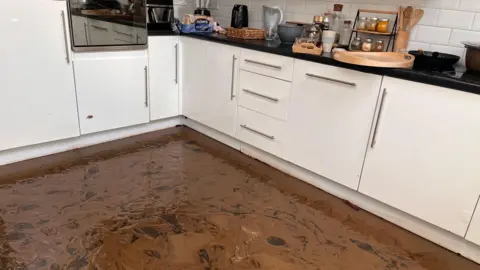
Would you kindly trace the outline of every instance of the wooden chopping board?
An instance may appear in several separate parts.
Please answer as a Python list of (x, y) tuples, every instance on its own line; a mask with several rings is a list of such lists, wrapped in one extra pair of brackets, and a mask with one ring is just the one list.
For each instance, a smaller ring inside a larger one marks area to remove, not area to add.
[(393, 52), (355, 52), (342, 51), (334, 53), (333, 58), (338, 61), (345, 63), (357, 65), (373, 67), (392, 68), (400, 68), (409, 69), (413, 67), (414, 62), (415, 58), (413, 55), (409, 54)]

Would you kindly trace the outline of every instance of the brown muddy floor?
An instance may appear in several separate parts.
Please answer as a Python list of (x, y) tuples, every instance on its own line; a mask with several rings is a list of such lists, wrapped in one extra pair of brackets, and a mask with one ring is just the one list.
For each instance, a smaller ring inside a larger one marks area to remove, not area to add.
[(186, 128), (178, 128), (145, 135), (17, 164), (0, 167), (0, 265), (0, 269), (279, 269), (408, 269), (412, 270), (423, 269), (480, 269), (480, 266), (361, 210), (355, 210), (342, 201), (328, 194)]

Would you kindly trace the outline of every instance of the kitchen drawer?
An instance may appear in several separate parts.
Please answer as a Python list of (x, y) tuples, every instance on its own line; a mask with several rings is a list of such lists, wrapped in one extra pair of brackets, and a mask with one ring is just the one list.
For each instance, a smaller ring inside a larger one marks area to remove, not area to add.
[(112, 23), (107, 22), (93, 19), (89, 19), (89, 25), (92, 30), (109, 31), (113, 30), (112, 29)]
[(281, 121), (251, 110), (246, 109), (242, 107), (238, 107), (238, 116), (237, 123), (236, 138), (246, 143), (282, 158), (284, 155), (284, 148), (283, 144), (285, 139), (286, 127), (286, 122)]
[(288, 81), (292, 80), (293, 67), (294, 59), (289, 57), (280, 56), (246, 49), (242, 49), (240, 65), (240, 69), (241, 69), (268, 76)]
[(287, 111), (289, 103), (291, 83), (281, 80), (242, 70), (241, 69), (239, 79), (239, 88), (238, 93), (239, 97), (238, 101), (238, 105), (267, 115), (284, 121), (287, 121)]
[(368, 82), (375, 81), (379, 76), (343, 68), (315, 63), (301, 60), (295, 60), (295, 76), (294, 80), (305, 79), (316, 83), (320, 88), (329, 89), (337, 89), (340, 91), (360, 91), (365, 90), (358, 86)]
[(125, 25), (117, 24), (112, 24), (112, 38), (120, 44), (124, 43), (129, 44), (136, 42), (135, 38), (134, 37), (133, 28), (134, 27)]

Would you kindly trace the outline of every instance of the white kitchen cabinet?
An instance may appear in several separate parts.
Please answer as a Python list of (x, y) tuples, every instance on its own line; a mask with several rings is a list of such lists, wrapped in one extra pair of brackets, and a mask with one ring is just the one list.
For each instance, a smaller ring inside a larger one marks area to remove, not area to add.
[(2, 84), (0, 92), (0, 150), (13, 148), (79, 136), (78, 121), (73, 72), (71, 57), (68, 18), (65, 2), (32, 0), (33, 1), (0, 1), (0, 23), (2, 27), (2, 33), (6, 38), (0, 45), (1, 56), (0, 65), (0, 80)]
[[(403, 80), (385, 77), (382, 85), (383, 93), (379, 103), (378, 116), (372, 132), (372, 143), (368, 149), (359, 190), (360, 192), (403, 211), (454, 233), (463, 237), (466, 231), (480, 193), (480, 144), (478, 140), (480, 136), (480, 96), (459, 91)], [(478, 237), (473, 233), (469, 236), (478, 241)]]
[(174, 36), (151, 36), (148, 41), (149, 45), (149, 72), (150, 109), (150, 120), (156, 120), (179, 115), (179, 89), (178, 85), (179, 79), (179, 49), (178, 37)]
[(85, 17), (72, 15), (72, 21), (73, 37), (77, 46), (85, 46), (89, 45), (89, 32), (88, 19)]
[(81, 133), (85, 134), (140, 124), (145, 123), (149, 121), (149, 113), (147, 56), (146, 51), (123, 51), (121, 52), (83, 53), (77, 54), (74, 62), (75, 76)]
[(101, 45), (112, 44), (113, 40), (113, 38), (112, 23), (104, 21), (92, 19), (89, 18), (88, 21), (89, 28), (88, 28), (90, 44)]
[(235, 136), (236, 114), (237, 105), (236, 100), (238, 69), (238, 59), (240, 55), (240, 49), (235, 47), (196, 40), (184, 38), (182, 43), (183, 51), (182, 75), (183, 87), (183, 115), (230, 136)]
[(471, 222), (468, 228), (468, 230), (466, 234), (466, 239), (478, 245), (480, 245), (480, 210), (478, 207), (478, 200), (477, 203), (474, 215), (472, 217)]
[(357, 190), (366, 149), (382, 77), (377, 75), (369, 74), (356, 71), (299, 60), (295, 60), (291, 97), (288, 114), (287, 137), (287, 148), (286, 159), (291, 162), (348, 187)]

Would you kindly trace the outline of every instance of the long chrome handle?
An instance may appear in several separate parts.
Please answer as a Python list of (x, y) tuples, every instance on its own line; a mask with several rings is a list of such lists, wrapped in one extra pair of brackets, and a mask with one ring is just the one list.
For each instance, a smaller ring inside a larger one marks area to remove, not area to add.
[(279, 101), (279, 99), (265, 95), (252, 91), (248, 89), (243, 89), (244, 92), (257, 96), (267, 99), (272, 101), (277, 102)]
[(252, 132), (267, 138), (273, 140), (274, 140), (274, 136), (268, 135), (264, 133), (257, 130), (251, 128), (245, 125), (241, 125), (241, 127)]
[(86, 44), (89, 45), (88, 42), (89, 44), (88, 38), (88, 34), (87, 23), (84, 23), (84, 27), (86, 42)]
[(148, 107), (148, 70), (147, 66), (144, 67), (145, 75), (145, 107)]
[(245, 62), (261, 65), (269, 67), (276, 69), (280, 69), (279, 70), (283, 67), (276, 65), (274, 65), (270, 64), (257, 61), (248, 59), (245, 59)]
[(129, 35), (129, 33), (125, 33), (120, 31), (115, 30), (113, 31), (119, 34), (131, 37), (135, 36), (134, 35), (130, 33)]
[(65, 48), (66, 58), (65, 58), (67, 63), (69, 64), (70, 62), (69, 48), (68, 43), (67, 32), (65, 18), (65, 13), (62, 9), (61, 14), (62, 22), (64, 37), (64, 42)]
[(237, 59), (235, 55), (233, 55), (232, 60), (232, 70), (231, 87), (231, 100), (233, 100), (235, 96), (234, 93), (234, 88), (235, 66), (236, 59)]
[(374, 147), (376, 143), (376, 139), (378, 128), (380, 121), (382, 113), (384, 103), (386, 95), (387, 95), (387, 89), (385, 88), (381, 98), (379, 110), (377, 118), (375, 125), (373, 134), (371, 144), (371, 148), (373, 148)]
[(98, 26), (94, 25), (91, 25), (92, 28), (93, 26), (93, 28), (105, 31), (108, 31), (108, 28)]
[(311, 77), (325, 80), (329, 81), (343, 84), (355, 87), (356, 85), (356, 83), (354, 83), (346, 81), (334, 79), (326, 77), (313, 74), (309, 73), (306, 73), (307, 76)]
[(178, 44), (179, 43), (175, 44), (175, 83), (178, 84)]

